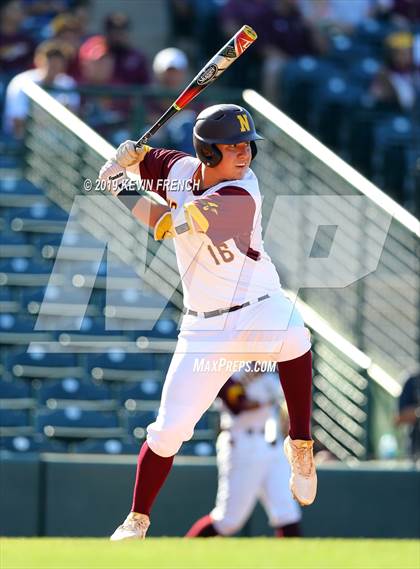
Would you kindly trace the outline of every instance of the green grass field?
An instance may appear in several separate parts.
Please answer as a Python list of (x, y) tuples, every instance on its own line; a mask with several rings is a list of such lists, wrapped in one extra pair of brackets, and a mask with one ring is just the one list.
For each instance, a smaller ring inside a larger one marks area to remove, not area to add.
[(234, 569), (238, 568), (325, 569), (357, 568), (364, 569), (420, 569), (420, 542), (412, 540), (381, 540), (305, 539), (283, 540), (261, 538), (247, 539), (202, 539), (150, 538), (143, 542), (112, 543), (104, 539), (54, 539), (50, 538), (16, 539), (2, 538), (0, 542), (0, 569), (118, 569), (162, 569), (182, 569), (197, 568)]

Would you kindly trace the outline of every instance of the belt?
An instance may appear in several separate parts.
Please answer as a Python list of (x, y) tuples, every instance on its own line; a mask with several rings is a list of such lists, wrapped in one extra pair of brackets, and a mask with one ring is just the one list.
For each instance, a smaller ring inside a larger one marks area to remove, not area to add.
[(250, 428), (234, 431), (228, 428), (226, 429), (222, 428), (221, 430), (220, 428), (220, 432), (228, 432), (232, 435), (239, 434), (256, 435), (254, 434), (263, 435), (265, 434), (265, 429), (263, 428)]
[(232, 307), (224, 309), (219, 309), (211, 311), (205, 312), (198, 312), (194, 310), (184, 308), (184, 314), (189, 315), (200, 317), (209, 318), (221, 315), (222, 314), (232, 312), (264, 300), (270, 297), (269, 293), (264, 295), (255, 300), (245, 302), (244, 304), (232, 306)]

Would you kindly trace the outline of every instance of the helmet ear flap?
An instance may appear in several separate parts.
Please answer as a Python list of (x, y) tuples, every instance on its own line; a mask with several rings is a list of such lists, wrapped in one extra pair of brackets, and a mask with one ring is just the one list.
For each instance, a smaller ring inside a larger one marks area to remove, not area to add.
[(255, 142), (256, 141), (250, 141), (251, 152), (252, 156), (252, 160), (256, 157), (257, 153), (257, 146)]
[(223, 157), (222, 153), (216, 145), (217, 144), (211, 144), (212, 154), (212, 160), (211, 164), (209, 164), (210, 167), (214, 167), (218, 165), (221, 161)]
[(222, 159), (222, 154), (215, 144), (211, 144), (196, 140), (194, 140), (194, 145), (197, 155), (201, 162), (210, 167), (214, 167), (218, 165)]

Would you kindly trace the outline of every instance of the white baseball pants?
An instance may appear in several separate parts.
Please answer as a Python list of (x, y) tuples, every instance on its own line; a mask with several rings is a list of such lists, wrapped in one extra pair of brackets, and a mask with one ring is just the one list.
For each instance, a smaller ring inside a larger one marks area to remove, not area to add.
[[(301, 356), (310, 349), (309, 331), (305, 328), (303, 320), (288, 298), (282, 292), (263, 301), (234, 312), (207, 319), (191, 316), (184, 317), (176, 348), (164, 384), (159, 412), (156, 421), (147, 427), (147, 441), (150, 448), (157, 454), (163, 457), (168, 457), (176, 454), (184, 441), (191, 439), (196, 424), (213, 402), (221, 388), (235, 370), (232, 366), (242, 361), (287, 361)], [(196, 367), (202, 357), (205, 364), (201, 371)]]

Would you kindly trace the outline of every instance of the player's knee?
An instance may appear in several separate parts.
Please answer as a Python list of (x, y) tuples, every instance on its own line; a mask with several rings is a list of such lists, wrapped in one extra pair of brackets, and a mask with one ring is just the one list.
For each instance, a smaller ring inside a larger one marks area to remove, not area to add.
[(192, 438), (193, 431), (189, 426), (181, 424), (166, 425), (160, 425), (156, 422), (148, 426), (147, 431), (147, 441), (150, 448), (158, 455), (164, 457), (168, 457), (177, 454), (183, 442), (184, 442)]
[(287, 359), (289, 360), (297, 358), (309, 351), (311, 347), (310, 336), (309, 330), (305, 327), (297, 327), (289, 328), (287, 333), (287, 337), (284, 345), (282, 349), (287, 355)]

